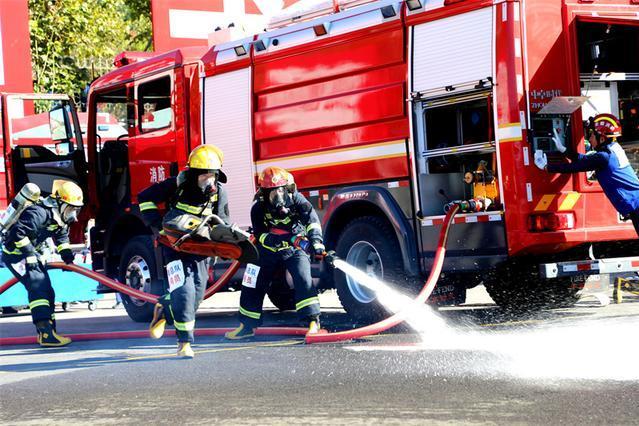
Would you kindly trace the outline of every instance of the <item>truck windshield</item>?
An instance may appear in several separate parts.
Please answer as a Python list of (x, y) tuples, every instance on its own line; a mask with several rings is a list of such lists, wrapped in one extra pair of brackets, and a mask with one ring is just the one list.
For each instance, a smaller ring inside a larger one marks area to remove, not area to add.
[(128, 135), (127, 128), (127, 107), (126, 88), (99, 95), (96, 104), (96, 133), (101, 144), (97, 147), (99, 151), (105, 143), (109, 141), (114, 141), (124, 135)]

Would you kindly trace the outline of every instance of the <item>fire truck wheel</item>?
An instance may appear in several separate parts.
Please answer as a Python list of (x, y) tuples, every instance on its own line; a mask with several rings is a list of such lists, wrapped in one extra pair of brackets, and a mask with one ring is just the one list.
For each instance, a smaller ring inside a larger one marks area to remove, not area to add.
[[(406, 288), (407, 281), (404, 273), (400, 249), (394, 232), (384, 220), (375, 216), (366, 216), (352, 220), (347, 224), (337, 242), (336, 249), (337, 255), (348, 263), (369, 274), (396, 287)], [(379, 302), (374, 292), (357, 282), (340, 271), (334, 270), (334, 280), (339, 298), (345, 310), (355, 319), (362, 322), (374, 322), (390, 315)]]
[(273, 279), (271, 284), (267, 292), (268, 297), (272, 304), (281, 311), (288, 311), (295, 310), (295, 294), (292, 279), (288, 273), (283, 269), (277, 273)]
[[(132, 238), (126, 245), (122, 253), (119, 270), (119, 281), (131, 287), (148, 293), (161, 294), (162, 290), (162, 284), (156, 277), (156, 271), (155, 254), (151, 237), (147, 235), (143, 235)], [(150, 322), (153, 315), (153, 304), (122, 294), (122, 300), (123, 304), (130, 318), (137, 322)]]
[(539, 277), (538, 268), (535, 262), (510, 261), (497, 267), (495, 271), (489, 274), (484, 281), (485, 287), (494, 302), (506, 311), (517, 313), (535, 312), (544, 309), (571, 307), (579, 298), (578, 294), (579, 288), (574, 285), (569, 277), (551, 280), (544, 280)]

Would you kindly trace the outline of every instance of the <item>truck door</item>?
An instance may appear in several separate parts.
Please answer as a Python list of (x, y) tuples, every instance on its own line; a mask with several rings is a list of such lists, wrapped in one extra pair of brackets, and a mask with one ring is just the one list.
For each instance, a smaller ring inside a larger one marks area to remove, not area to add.
[(136, 194), (151, 184), (162, 181), (172, 175), (177, 175), (177, 160), (175, 119), (174, 112), (176, 100), (174, 93), (174, 74), (170, 72), (161, 75), (148, 78), (135, 83), (135, 99), (136, 123), (134, 135), (129, 142), (129, 164), (131, 176), (131, 190), (132, 200), (135, 201)]
[[(129, 187), (130, 175), (128, 165), (129, 159), (128, 146), (130, 135), (134, 134), (135, 120), (132, 85), (123, 85), (95, 94), (91, 101), (89, 114), (92, 128), (89, 133), (91, 135), (95, 134), (95, 147), (89, 141), (89, 149), (94, 150), (96, 158), (96, 192), (95, 197), (100, 207), (97, 211), (106, 218), (113, 217), (114, 212), (122, 206), (130, 204), (130, 196)], [(98, 216), (98, 221), (102, 218)]]
[(71, 180), (86, 189), (86, 162), (79, 119), (72, 101), (67, 95), (10, 94), (2, 96), (2, 109), (4, 164), (6, 172), (6, 186), (9, 201), (25, 183), (30, 182), (37, 184), (44, 195), (51, 193), (53, 181), (58, 179)]

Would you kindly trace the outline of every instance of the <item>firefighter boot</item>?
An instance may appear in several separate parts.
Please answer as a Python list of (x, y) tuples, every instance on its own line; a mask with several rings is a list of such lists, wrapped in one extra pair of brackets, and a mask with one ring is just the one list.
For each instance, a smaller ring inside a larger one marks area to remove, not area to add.
[(181, 358), (190, 359), (194, 358), (194, 352), (192, 348), (191, 347), (190, 342), (178, 342), (178, 344), (177, 357)]
[(72, 340), (70, 338), (60, 335), (53, 329), (51, 321), (46, 320), (44, 321), (39, 321), (36, 325), (38, 332), (38, 337), (37, 341), (41, 347), (58, 347), (65, 346), (71, 343)]
[(154, 339), (160, 339), (163, 335), (165, 330), (166, 322), (163, 305), (159, 303), (157, 303), (154, 308), (153, 317), (151, 322), (149, 328), (150, 337)]
[(255, 328), (246, 327), (243, 323), (239, 323), (241, 324), (235, 329), (229, 332), (225, 333), (225, 338), (231, 340), (239, 340), (252, 337), (255, 335)]
[(318, 316), (314, 317), (311, 317), (308, 329), (307, 334), (314, 334), (320, 332), (321, 328), (320, 321)]

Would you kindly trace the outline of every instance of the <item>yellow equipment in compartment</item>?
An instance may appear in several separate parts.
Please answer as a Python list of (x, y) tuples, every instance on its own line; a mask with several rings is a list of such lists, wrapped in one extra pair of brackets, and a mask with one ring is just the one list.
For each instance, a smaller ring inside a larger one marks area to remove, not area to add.
[(486, 160), (480, 161), (476, 170), (472, 172), (465, 173), (464, 180), (467, 184), (472, 185), (473, 197), (475, 199), (487, 199), (491, 201), (491, 204), (495, 204), (499, 197), (497, 181), (492, 171), (488, 169)]
[(613, 293), (613, 301), (616, 303), (622, 303), (623, 299), (623, 291), (636, 296), (639, 295), (639, 277), (635, 276), (629, 277), (616, 277), (615, 282)]

